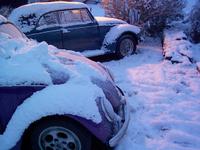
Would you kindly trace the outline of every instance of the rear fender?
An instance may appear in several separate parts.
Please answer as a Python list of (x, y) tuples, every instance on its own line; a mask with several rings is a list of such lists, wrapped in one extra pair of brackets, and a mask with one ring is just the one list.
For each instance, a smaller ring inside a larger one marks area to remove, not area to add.
[(106, 51), (110, 50), (114, 52), (116, 50), (117, 44), (117, 39), (119, 39), (122, 35), (126, 34), (130, 34), (134, 36), (134, 38), (138, 39), (137, 35), (140, 33), (140, 29), (139, 27), (128, 24), (120, 24), (118, 25), (117, 25), (111, 28), (109, 32), (107, 33), (105, 37), (102, 45), (102, 49), (104, 49)]

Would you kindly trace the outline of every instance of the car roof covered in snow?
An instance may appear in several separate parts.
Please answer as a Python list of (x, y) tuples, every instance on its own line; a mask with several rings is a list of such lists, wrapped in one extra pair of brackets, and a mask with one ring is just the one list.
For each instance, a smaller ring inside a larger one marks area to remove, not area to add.
[(57, 2), (43, 2), (33, 3), (21, 6), (13, 10), (10, 15), (8, 19), (14, 23), (16, 25), (24, 32), (30, 32), (35, 26), (37, 22), (41, 15), (45, 14), (45, 13), (58, 10), (71, 9), (88, 8), (86, 4), (79, 2), (68, 2), (61, 1)]
[(4, 16), (0, 15), (0, 24), (4, 23), (8, 21)]

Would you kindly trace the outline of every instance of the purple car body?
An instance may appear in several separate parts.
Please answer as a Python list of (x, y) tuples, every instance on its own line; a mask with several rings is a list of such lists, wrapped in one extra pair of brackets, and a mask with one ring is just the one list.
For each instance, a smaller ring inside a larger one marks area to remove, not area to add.
[[(83, 63), (92, 68), (92, 70), (97, 70), (107, 80), (103, 80), (97, 76), (89, 77), (92, 83), (102, 90), (105, 96), (106, 100), (98, 97), (94, 100), (98, 107), (98, 111), (101, 117), (101, 122), (96, 122), (83, 116), (76, 114), (75, 109), (74, 111), (75, 113), (66, 112), (62, 113), (53, 111), (48, 114), (41, 115), (34, 120), (29, 121), (25, 128), (21, 129), (24, 132), (20, 133), (16, 132), (17, 136), (13, 143), (9, 144), (9, 139), (6, 139), (7, 133), (12, 132), (11, 129), (15, 129), (12, 126), (12, 120), (16, 121), (15, 119), (17, 111), (25, 107), (24, 104), (27, 104), (31, 97), (42, 91), (50, 86), (49, 84), (39, 83), (30, 84), (18, 83), (8, 84), (4, 84), (0, 83), (0, 145), (3, 149), (7, 149), (18, 150), (23, 149), (22, 144), (24, 139), (24, 135), (29, 128), (33, 124), (37, 124), (39, 121), (44, 119), (53, 120), (54, 117), (59, 118), (69, 118), (74, 121), (78, 123), (85, 128), (100, 141), (112, 147), (117, 145), (119, 141), (124, 135), (128, 125), (129, 119), (129, 110), (123, 94), (121, 90), (115, 85), (111, 75), (107, 68), (73, 52), (56, 52), (56, 57), (61, 57), (65, 60), (70, 61), (70, 63), (75, 63), (79, 62)], [(14, 39), (17, 40), (17, 38), (11, 34), (15, 30), (20, 33), (16, 27), (11, 23), (7, 21), (4, 17), (0, 16), (0, 34), (8, 34), (11, 41)], [(51, 77), (53, 85), (61, 85), (70, 79), (67, 77), (65, 78)], [(6, 31), (4, 30), (6, 25), (12, 26), (12, 30)], [(25, 41), (28, 40), (22, 32), (21, 34), (21, 38), (24, 38)], [(37, 114), (36, 110), (33, 109), (28, 111)], [(77, 96), (80, 92), (79, 89), (76, 89)], [(11, 59), (6, 56), (2, 59)], [(66, 99), (70, 96), (66, 94)], [(67, 110), (69, 106), (64, 106)], [(73, 105), (77, 104), (76, 100)], [(48, 104), (47, 107), (51, 105), (52, 104)], [(12, 82), (11, 80), (6, 82)], [(16, 120), (20, 122), (20, 119)], [(40, 103), (37, 105), (41, 105)], [(5, 140), (5, 144), (3, 144)], [(1, 41), (0, 44), (1, 47)]]

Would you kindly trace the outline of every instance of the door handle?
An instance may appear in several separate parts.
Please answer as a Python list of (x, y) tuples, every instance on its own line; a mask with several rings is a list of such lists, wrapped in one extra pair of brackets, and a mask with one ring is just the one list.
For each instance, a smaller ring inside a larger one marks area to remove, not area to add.
[(62, 33), (66, 33), (71, 32), (67, 29), (62, 29)]

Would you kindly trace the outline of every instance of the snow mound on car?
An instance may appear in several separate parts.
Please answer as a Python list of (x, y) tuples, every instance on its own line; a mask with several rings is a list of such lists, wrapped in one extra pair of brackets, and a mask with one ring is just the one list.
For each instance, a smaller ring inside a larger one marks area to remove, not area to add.
[(100, 26), (114, 25), (117, 24), (128, 24), (126, 22), (119, 19), (106, 17), (95, 17), (95, 18)]
[(87, 8), (87, 5), (84, 4), (79, 2), (67, 2), (61, 1), (59, 2), (49, 2), (35, 3), (24, 5), (13, 10), (11, 14), (8, 19), (10, 20), (24, 32), (29, 32), (35, 28), (38, 21), (41, 15), (45, 14), (45, 13), (54, 11), (68, 9), (72, 9)]
[(36, 85), (41, 84), (45, 85), (54, 84), (58, 84), (60, 78), (64, 80), (63, 82), (69, 78), (75, 77), (79, 77), (83, 76), (85, 78), (90, 78), (91, 76), (100, 78), (104, 78), (103, 74), (100, 70), (100, 68), (97, 69), (94, 63), (79, 55), (76, 56), (74, 53), (71, 54), (65, 50), (59, 50), (52, 46), (49, 46), (46, 42), (39, 43), (39, 44), (33, 41), (26, 42), (25, 39), (11, 39), (0, 33), (0, 38), (5, 40), (0, 40), (0, 65), (1, 69), (0, 78), (0, 85), (8, 86), (19, 85)]

